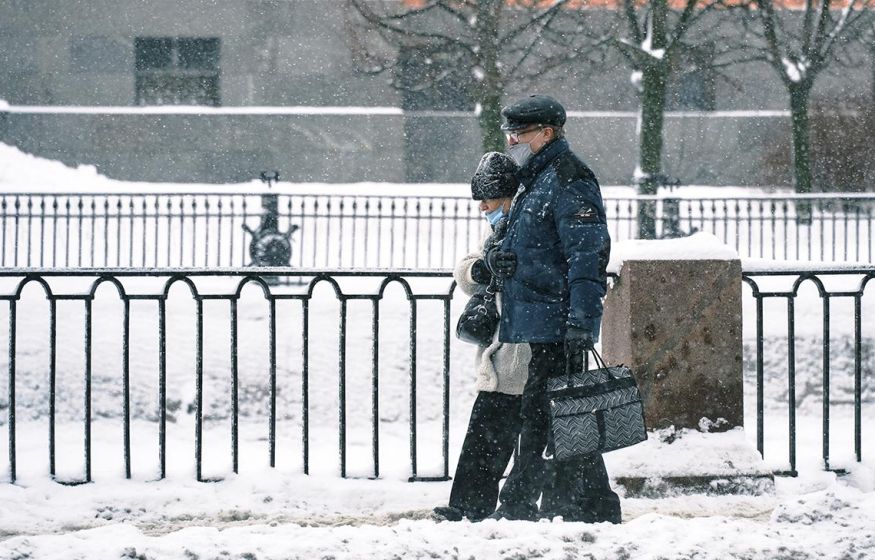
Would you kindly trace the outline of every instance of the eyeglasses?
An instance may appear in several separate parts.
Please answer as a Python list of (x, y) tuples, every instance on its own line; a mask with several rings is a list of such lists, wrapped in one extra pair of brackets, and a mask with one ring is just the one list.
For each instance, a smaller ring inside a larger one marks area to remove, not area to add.
[(520, 137), (529, 133), (542, 130), (544, 127), (543, 125), (539, 125), (536, 127), (521, 131), (507, 132), (505, 134), (507, 141), (513, 140), (515, 142), (519, 142)]

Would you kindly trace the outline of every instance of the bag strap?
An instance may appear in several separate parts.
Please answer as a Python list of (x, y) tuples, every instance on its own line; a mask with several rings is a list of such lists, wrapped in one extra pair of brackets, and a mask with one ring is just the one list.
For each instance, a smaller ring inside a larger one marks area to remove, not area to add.
[(496, 293), (500, 290), (495, 286), (495, 282), (491, 282), (483, 289), (483, 303), (491, 303), (496, 297)]
[(606, 363), (600, 354), (594, 348), (589, 351), (593, 354), (595, 359), (597, 367), (608, 370), (609, 369)]
[[(589, 371), (589, 354), (592, 353), (597, 369), (604, 369), (613, 380), (614, 377), (606, 363), (600, 354), (593, 347), (592, 349), (584, 352), (583, 371)], [(569, 368), (566, 368), (566, 374), (567, 378), (566, 385), (569, 388), (573, 387), (573, 382), (572, 378), (575, 372), (570, 371)]]

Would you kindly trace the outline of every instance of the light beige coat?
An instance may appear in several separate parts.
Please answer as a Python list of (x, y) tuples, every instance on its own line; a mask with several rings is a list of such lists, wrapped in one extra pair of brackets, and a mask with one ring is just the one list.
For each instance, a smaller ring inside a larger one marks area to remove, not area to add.
[[(475, 387), (479, 391), (497, 392), (514, 395), (522, 394), (528, 375), (528, 368), (531, 357), (531, 349), (528, 343), (503, 343), (498, 340), (497, 331), (489, 347), (478, 346), (475, 361), (475, 366), (477, 377)], [(471, 269), (475, 261), (483, 257), (482, 246), (480, 251), (469, 254), (458, 263), (454, 271), (454, 277), (459, 288), (467, 295), (472, 295), (479, 286), (471, 276)], [(500, 292), (498, 302), (500, 310)]]

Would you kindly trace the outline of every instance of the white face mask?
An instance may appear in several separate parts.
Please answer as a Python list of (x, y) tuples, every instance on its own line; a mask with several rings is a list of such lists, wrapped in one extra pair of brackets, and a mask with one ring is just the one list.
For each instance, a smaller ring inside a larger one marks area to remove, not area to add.
[(521, 168), (530, 159), (533, 154), (530, 143), (520, 143), (507, 147), (507, 153)]
[[(527, 143), (518, 142), (513, 145), (508, 147), (507, 152), (510, 157), (521, 167), (530, 159), (534, 152), (531, 146), (531, 140)], [(544, 128), (543, 126), (539, 126), (538, 132), (532, 139), (536, 138), (543, 132)]]

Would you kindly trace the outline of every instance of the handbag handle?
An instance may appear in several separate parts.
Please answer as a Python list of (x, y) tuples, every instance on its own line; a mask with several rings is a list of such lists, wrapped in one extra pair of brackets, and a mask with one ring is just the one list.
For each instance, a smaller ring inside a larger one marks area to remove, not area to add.
[(596, 362), (596, 366), (603, 369), (609, 369), (606, 363), (600, 354), (593, 347), (590, 351), (593, 355)]
[[(604, 369), (611, 378), (614, 378), (613, 374), (600, 354), (593, 348), (588, 350), (584, 351), (584, 371), (589, 371), (588, 363), (589, 353), (592, 353), (595, 360), (596, 367), (599, 369)], [(571, 372), (566, 367), (567, 382), (566, 384), (568, 388), (573, 387), (573, 383), (572, 378), (575, 372)]]

